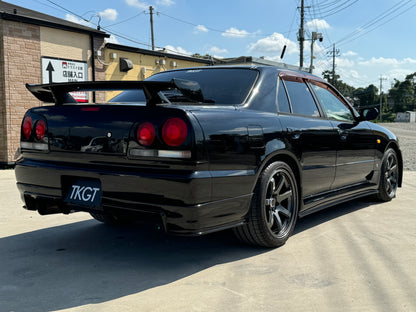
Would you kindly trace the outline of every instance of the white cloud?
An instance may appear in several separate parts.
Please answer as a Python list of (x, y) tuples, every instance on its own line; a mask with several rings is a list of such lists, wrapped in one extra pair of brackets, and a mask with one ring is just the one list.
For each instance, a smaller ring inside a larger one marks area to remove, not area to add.
[(373, 57), (369, 60), (360, 62), (359, 65), (365, 66), (382, 65), (394, 66), (399, 64), (399, 62), (397, 59), (393, 58), (387, 58), (381, 57), (377, 58)]
[(196, 27), (195, 25), (194, 32), (194, 33), (198, 34), (199, 33), (208, 32), (208, 29), (203, 25), (197, 25)]
[(416, 59), (406, 58), (402, 61), (405, 63), (414, 64), (416, 64)]
[(341, 56), (346, 57), (356, 56), (358, 55), (357, 53), (352, 51), (349, 51), (341, 54), (343, 55)]
[(66, 20), (70, 22), (76, 23), (84, 26), (93, 27), (93, 25), (89, 22), (87, 20), (81, 19), (75, 16), (70, 14), (66, 14), (65, 19)]
[(192, 55), (192, 53), (187, 51), (181, 47), (176, 47), (169, 45), (168, 45), (164, 47), (167, 51), (169, 53), (177, 54), (182, 55), (188, 55), (188, 56)]
[(119, 42), (115, 36), (114, 35), (110, 35), (110, 37), (109, 38), (105, 38), (105, 42), (108, 43), (120, 44), (119, 43)]
[[(149, 4), (143, 0), (125, 0), (126, 3), (130, 6), (132, 6), (140, 9), (145, 10), (149, 8), (150, 4)], [(176, 3), (172, 0), (156, 0), (156, 4), (160, 6), (171, 6), (175, 4)]]
[(279, 59), (285, 45), (286, 45), (286, 54), (294, 54), (299, 52), (298, 48), (296, 43), (286, 38), (280, 33), (273, 33), (271, 36), (261, 39), (256, 42), (249, 45), (248, 50), (251, 53), (263, 56), (268, 56), (275, 60), (277, 54)]
[(149, 8), (150, 5), (145, 2), (141, 0), (125, 0), (128, 5), (131, 6), (144, 10)]
[(222, 32), (222, 36), (232, 38), (244, 38), (248, 36), (249, 34), (250, 33), (244, 30), (238, 30), (237, 28), (233, 27), (231, 27), (223, 33)]
[(306, 28), (310, 29), (311, 30), (320, 30), (329, 29), (330, 27), (330, 26), (325, 20), (319, 19), (315, 19), (311, 21), (310, 21), (305, 24)]
[[(378, 57), (371, 57), (370, 59), (366, 59), (350, 54), (355, 59), (344, 57), (336, 59), (337, 71), (343, 81), (355, 87), (366, 87), (371, 84), (377, 85), (378, 87), (380, 76), (388, 78), (387, 82), (383, 87), (384, 92), (389, 88), (389, 84), (395, 80), (393, 79), (404, 80), (407, 75), (416, 72), (416, 59), (408, 58), (401, 59)], [(322, 70), (328, 69), (328, 65), (327, 67)], [(316, 71), (319, 75), (321, 72)]]
[(170, 6), (176, 3), (172, 0), (158, 0), (155, 2), (159, 5), (164, 6)]
[(103, 11), (98, 13), (98, 14), (101, 18), (113, 21), (116, 20), (118, 13), (118, 12), (114, 9), (109, 8)]
[(217, 56), (223, 54), (228, 53), (228, 50), (226, 49), (222, 49), (215, 46), (214, 46), (212, 47), (208, 50), (209, 55), (210, 54), (212, 54), (216, 57), (219, 57)]
[(345, 68), (350, 68), (355, 67), (355, 61), (345, 58), (337, 58), (336, 61), (337, 66)]

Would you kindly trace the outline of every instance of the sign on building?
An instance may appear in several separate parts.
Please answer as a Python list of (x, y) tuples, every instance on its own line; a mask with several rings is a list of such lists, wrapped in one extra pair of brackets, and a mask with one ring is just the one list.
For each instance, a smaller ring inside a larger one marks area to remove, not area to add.
[[(67, 82), (71, 82), (88, 81), (88, 69), (87, 62), (67, 60), (63, 59), (59, 59), (47, 57), (42, 57), (42, 83), (47, 84), (52, 83)], [(71, 95), (79, 102), (88, 102), (88, 92), (71, 92)]]

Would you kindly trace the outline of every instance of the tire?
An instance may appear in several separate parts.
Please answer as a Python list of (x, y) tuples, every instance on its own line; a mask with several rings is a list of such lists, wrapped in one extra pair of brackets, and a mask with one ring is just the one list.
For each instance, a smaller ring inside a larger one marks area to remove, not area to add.
[(376, 199), (383, 202), (387, 202), (395, 198), (398, 186), (399, 176), (399, 168), (397, 155), (394, 149), (390, 148), (384, 153), (381, 166), (379, 186), (378, 194), (376, 195)]
[(260, 176), (255, 189), (251, 204), (247, 223), (234, 229), (235, 235), (243, 242), (253, 245), (272, 248), (280, 246), (284, 244), (293, 232), (298, 217), (299, 205), (299, 196), (298, 187), (295, 176), (290, 166), (283, 162), (278, 161), (271, 164), (264, 170)]
[(126, 219), (116, 216), (108, 214), (106, 214), (98, 212), (90, 212), (90, 215), (96, 220), (100, 222), (104, 223), (108, 225), (119, 226), (128, 224), (128, 222)]

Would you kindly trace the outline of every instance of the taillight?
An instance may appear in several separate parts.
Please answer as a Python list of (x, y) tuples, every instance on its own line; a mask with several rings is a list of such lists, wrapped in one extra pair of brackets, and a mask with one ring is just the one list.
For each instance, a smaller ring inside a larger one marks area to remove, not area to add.
[(139, 143), (144, 146), (150, 146), (153, 142), (155, 138), (155, 127), (149, 122), (144, 122), (138, 126), (136, 133), (136, 136)]
[(162, 138), (165, 143), (170, 146), (175, 147), (181, 145), (185, 140), (188, 134), (188, 131), (186, 123), (181, 119), (179, 118), (172, 118), (167, 120), (164, 124), (162, 128)]
[(36, 137), (38, 140), (42, 140), (45, 136), (46, 126), (44, 121), (42, 120), (38, 120), (36, 123), (35, 129), (36, 131)]
[(26, 139), (29, 139), (32, 131), (32, 118), (30, 116), (26, 116), (24, 119), (23, 124), (23, 134)]

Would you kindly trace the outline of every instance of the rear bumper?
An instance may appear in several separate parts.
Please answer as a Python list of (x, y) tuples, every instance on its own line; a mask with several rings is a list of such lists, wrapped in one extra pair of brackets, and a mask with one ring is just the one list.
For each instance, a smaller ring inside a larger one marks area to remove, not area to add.
[[(58, 213), (68, 213), (72, 211), (95, 211), (88, 208), (67, 205), (64, 201), (68, 181), (75, 180), (81, 178), (100, 180), (103, 192), (101, 206), (94, 210), (106, 213), (116, 213), (131, 214), (146, 221), (156, 222), (162, 224), (167, 232), (188, 235), (197, 235), (237, 225), (242, 223), (248, 211), (252, 195), (248, 190), (252, 188), (250, 184), (254, 177), (248, 172), (235, 173), (202, 171), (144, 170), (131, 168), (131, 170), (118, 170), (101, 167), (89, 168), (73, 167), (66, 165), (24, 160), (17, 163), (15, 170), (17, 185), (27, 209), (36, 210), (41, 214)], [(229, 188), (229, 193), (225, 192), (225, 188)]]

